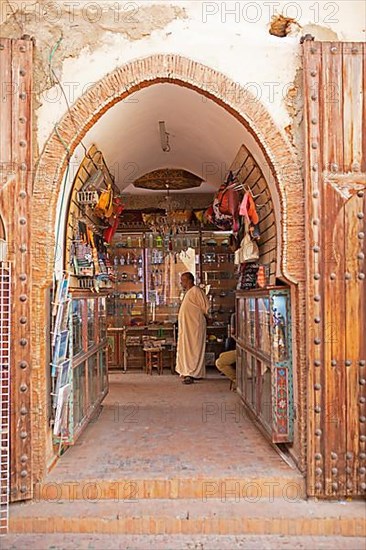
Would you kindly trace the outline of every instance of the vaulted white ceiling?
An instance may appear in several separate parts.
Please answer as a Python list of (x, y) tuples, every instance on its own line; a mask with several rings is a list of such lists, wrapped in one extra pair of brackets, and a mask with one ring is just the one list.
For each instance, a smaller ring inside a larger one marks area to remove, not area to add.
[[(192, 90), (175, 84), (162, 83), (153, 85), (138, 91), (109, 109), (90, 130), (82, 141), (87, 146), (95, 143), (102, 152), (122, 193), (142, 194), (151, 192), (133, 187), (133, 181), (146, 173), (161, 168), (180, 168), (191, 172), (201, 177), (204, 181), (200, 187), (188, 191), (202, 193), (215, 191), (223, 180), (240, 147), (244, 143), (254, 153), (255, 144), (253, 138), (240, 122), (215, 102)], [(159, 121), (165, 121), (171, 148), (170, 152), (163, 152), (160, 141)]]

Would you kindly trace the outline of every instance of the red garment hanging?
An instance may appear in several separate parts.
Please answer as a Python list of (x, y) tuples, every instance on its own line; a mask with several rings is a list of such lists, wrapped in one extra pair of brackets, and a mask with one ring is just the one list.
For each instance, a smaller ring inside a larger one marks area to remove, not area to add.
[(239, 214), (246, 217), (248, 223), (253, 223), (253, 225), (257, 225), (259, 221), (259, 217), (256, 210), (254, 201), (250, 192), (246, 192), (240, 206)]

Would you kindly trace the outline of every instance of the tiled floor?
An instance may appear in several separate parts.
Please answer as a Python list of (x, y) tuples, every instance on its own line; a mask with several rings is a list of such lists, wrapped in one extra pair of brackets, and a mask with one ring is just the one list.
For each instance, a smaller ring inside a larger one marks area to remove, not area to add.
[(9, 535), (2, 538), (2, 550), (22, 550), (26, 548), (32, 550), (144, 550), (152, 549), (157, 550), (232, 550), (236, 549), (257, 550), (310, 550), (334, 550), (347, 548), (351, 550), (365, 550), (364, 539), (360, 537), (352, 537), (293, 536), (271, 535), (254, 536), (250, 535), (245, 536), (201, 535), (159, 535), (155, 536), (141, 535), (121, 535), (61, 534), (55, 535), (49, 534), (15, 535)]
[(179, 377), (166, 370), (163, 376), (149, 376), (142, 372), (112, 373), (110, 377), (110, 391), (103, 404), (103, 409), (98, 419), (89, 425), (76, 444), (64, 454), (48, 477), (48, 481), (62, 482), (71, 479), (112, 479), (131, 476), (135, 478), (208, 477), (223, 477), (244, 476), (253, 477), (268, 476), (293, 477), (295, 472), (281, 458), (247, 417), (236, 393), (229, 390), (229, 381), (215, 373), (192, 385), (183, 385)]

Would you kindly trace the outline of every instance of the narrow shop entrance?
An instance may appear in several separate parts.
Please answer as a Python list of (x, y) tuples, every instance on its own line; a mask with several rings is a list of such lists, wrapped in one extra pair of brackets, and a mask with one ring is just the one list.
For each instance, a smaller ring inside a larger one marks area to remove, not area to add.
[[(271, 443), (294, 444), (294, 390), (292, 332), (291, 286), (281, 271), (281, 213), (271, 168), (257, 144), (240, 122), (219, 105), (192, 90), (170, 83), (160, 83), (134, 93), (129, 101), (117, 103), (90, 128), (69, 165), (77, 167), (64, 182), (69, 200), (59, 204), (59, 215), (64, 217), (65, 237), (58, 244), (65, 251), (56, 269), (58, 281), (53, 309), (51, 382), (54, 448), (60, 454), (73, 445), (55, 468), (55, 476), (64, 471), (67, 478), (72, 461), (82, 456), (91, 463), (89, 473), (131, 475), (133, 463), (136, 475), (148, 465), (155, 476), (184, 469), (197, 476), (205, 462), (204, 456), (214, 440), (217, 446), (206, 461), (217, 477), (234, 475), (241, 468), (249, 475), (255, 472), (248, 446), (256, 453), (257, 439), (262, 441), (246, 415), (256, 420)], [(189, 396), (175, 375), (176, 324), (181, 295), (180, 274), (189, 270), (210, 299), (205, 361), (209, 379), (198, 382)], [(230, 383), (219, 375), (214, 363), (223, 349), (233, 315), (236, 319), (237, 375), (234, 387), (239, 395), (230, 392)], [(257, 474), (267, 475), (274, 464), (294, 475), (264, 440), (263, 467), (257, 466)], [(157, 349), (163, 375), (153, 379), (145, 375), (148, 348)], [(226, 214), (217, 208), (218, 188), (226, 185), (229, 198)], [(220, 456), (235, 441), (238, 457), (224, 468)], [(108, 448), (109, 459), (104, 470), (101, 454)], [(119, 132), (123, 149), (110, 137)], [(240, 438), (244, 428), (246, 444)], [(84, 463), (80, 476), (88, 471)], [(99, 419), (100, 405), (105, 407)]]
[[(295, 213), (285, 211), (293, 196), (284, 192), (284, 176), (293, 183), (292, 192), (302, 183), (285, 143), (263, 108), (248, 100), (246, 113), (232, 103), (233, 95), (223, 88), (223, 99), (219, 99), (209, 77), (207, 86), (188, 78), (182, 65), (182, 75), (167, 79), (162, 76), (146, 80), (146, 59), (138, 86), (127, 85), (129, 92), (110, 97), (110, 87), (101, 83), (99, 94), (108, 94), (100, 110), (85, 96), (81, 99), (83, 114), (79, 124), (78, 105), (63, 130), (63, 144), (56, 136), (49, 141), (39, 167), (48, 154), (59, 159), (55, 167), (61, 187), (51, 200), (55, 213), (57, 242), (63, 251), (55, 270), (58, 281), (53, 307), (52, 354), (50, 411), (53, 404), (55, 418), (48, 436), (55, 444), (53, 451), (81, 441), (108, 389), (107, 363), (117, 368), (116, 377), (142, 376), (133, 371), (133, 360), (140, 370), (143, 337), (163, 339), (170, 349), (164, 349), (164, 376), (144, 377), (144, 384), (178, 380), (170, 371), (174, 358), (174, 331), (172, 327), (179, 303), (175, 277), (190, 248), (198, 283), (213, 289), (214, 320), (208, 332), (207, 363), (211, 370), (226, 335), (228, 319), (232, 311), (242, 311), (237, 320), (239, 371), (237, 378), (238, 393), (272, 442), (287, 442), (299, 467), (304, 468), (303, 446), (304, 430), (300, 378), (297, 373), (302, 349), (295, 344), (302, 321), (298, 305), (304, 297), (301, 272), (292, 261), (292, 251), (301, 256), (301, 232), (286, 230), (287, 224)], [(230, 173), (234, 174), (241, 201), (246, 192), (256, 202), (258, 221), (252, 224), (259, 251), (255, 261), (235, 279), (235, 242), (232, 248), (233, 226), (219, 227), (207, 215), (215, 195)], [(169, 239), (164, 225), (167, 217), (167, 197), (174, 202), (175, 224), (185, 228)], [(105, 209), (100, 228), (86, 201), (95, 199), (87, 191), (98, 193), (98, 206)], [(268, 121), (268, 135), (282, 152), (277, 156), (258, 132), (259, 123)], [(171, 184), (154, 190), (157, 169)], [(293, 227), (301, 226), (304, 220), (298, 208)], [(47, 452), (47, 468), (53, 466), (55, 454)], [(228, 396), (238, 398), (220, 377)], [(111, 221), (106, 214), (111, 201), (114, 196)], [(276, 352), (272, 357), (271, 342), (272, 335), (276, 340)], [(89, 122), (85, 125), (85, 109), (91, 108)], [(229, 87), (234, 85), (221, 76), (206, 75), (219, 78)], [(169, 279), (170, 293), (160, 291)], [(69, 415), (59, 404), (69, 402)], [(164, 318), (167, 322), (162, 329), (156, 321)], [(72, 455), (73, 449), (66, 452), (63, 461)], [(123, 212), (114, 216), (123, 204)], [(70, 356), (61, 355), (66, 348)], [(104, 204), (99, 203), (102, 193)]]

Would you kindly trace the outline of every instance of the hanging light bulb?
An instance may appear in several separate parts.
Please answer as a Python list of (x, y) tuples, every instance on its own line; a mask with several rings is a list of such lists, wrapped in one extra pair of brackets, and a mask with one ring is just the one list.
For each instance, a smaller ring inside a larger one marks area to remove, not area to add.
[(166, 121), (159, 121), (159, 125), (160, 137), (161, 147), (164, 152), (170, 152), (169, 135), (170, 134), (166, 131), (165, 122)]

